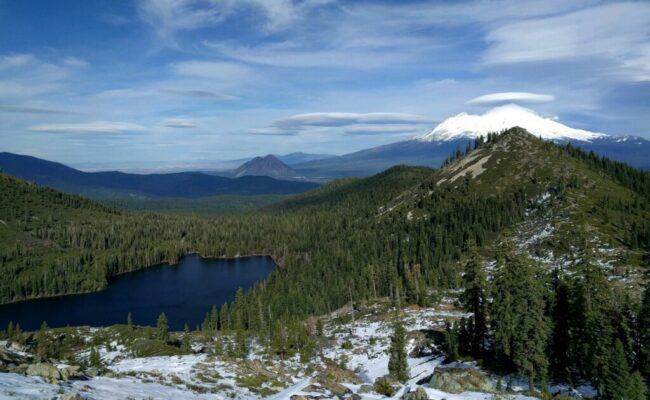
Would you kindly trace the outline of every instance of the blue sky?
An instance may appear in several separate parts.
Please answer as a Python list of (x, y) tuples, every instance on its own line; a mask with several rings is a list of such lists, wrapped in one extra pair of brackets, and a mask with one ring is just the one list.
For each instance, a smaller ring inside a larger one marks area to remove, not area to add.
[(339, 154), (397, 141), (428, 131), (445, 118), (463, 111), (480, 112), (509, 99), (500, 92), (524, 92), (515, 101), (573, 127), (614, 134), (650, 135), (650, 2), (608, 2), (585, 0), (505, 1), (431, 1), (237, 0), (45, 1), (3, 0), (0, 4), (0, 150), (33, 155), (85, 167), (132, 167), (199, 164), (272, 153), (280, 154), (298, 151)]

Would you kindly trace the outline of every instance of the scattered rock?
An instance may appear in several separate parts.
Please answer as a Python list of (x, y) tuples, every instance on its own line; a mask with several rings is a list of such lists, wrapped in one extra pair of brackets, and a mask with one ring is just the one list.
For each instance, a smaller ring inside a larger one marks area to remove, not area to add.
[(47, 363), (39, 363), (35, 364), (32, 364), (28, 366), (25, 372), (26, 375), (43, 377), (47, 381), (51, 383), (56, 383), (62, 379), (62, 377), (58, 369), (54, 365)]
[(83, 379), (84, 375), (82, 374), (80, 366), (74, 365), (70, 366), (66, 366), (58, 369), (61, 375), (63, 380), (68, 381), (66, 380), (77, 379)]
[(342, 397), (346, 395), (351, 394), (351, 390), (337, 382), (322, 375), (320, 375), (314, 378), (313, 377), (313, 382), (320, 384), (323, 388), (329, 391), (336, 396)]
[(356, 384), (360, 384), (363, 382), (356, 373), (350, 370), (337, 367), (332, 365), (333, 366), (328, 366), (325, 372), (326, 377), (334, 381), (339, 383), (344, 382)]
[(58, 397), (58, 400), (83, 400), (83, 398), (80, 394), (76, 393), (66, 393), (68, 394), (64, 394)]
[(348, 400), (362, 400), (362, 397), (359, 395), (355, 393), (356, 394), (353, 394), (346, 399)]
[(409, 392), (405, 394), (402, 398), (404, 400), (429, 400), (429, 398), (425, 390), (421, 387), (416, 387), (418, 388), (414, 391)]
[(94, 377), (99, 375), (100, 371), (95, 367), (90, 367), (85, 370), (85, 374), (90, 377)]
[(486, 375), (475, 369), (469, 368), (436, 368), (430, 382), (431, 387), (445, 392), (457, 394), (467, 391), (492, 392), (494, 389), (492, 384)]

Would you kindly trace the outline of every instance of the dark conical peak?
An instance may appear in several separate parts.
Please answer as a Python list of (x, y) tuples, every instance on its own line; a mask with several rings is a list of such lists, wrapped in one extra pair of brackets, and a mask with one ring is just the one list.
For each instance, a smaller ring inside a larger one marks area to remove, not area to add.
[(237, 177), (254, 175), (257, 176), (285, 177), (292, 177), (296, 176), (296, 172), (272, 154), (269, 154), (263, 157), (259, 156), (243, 164), (233, 171), (233, 175)]

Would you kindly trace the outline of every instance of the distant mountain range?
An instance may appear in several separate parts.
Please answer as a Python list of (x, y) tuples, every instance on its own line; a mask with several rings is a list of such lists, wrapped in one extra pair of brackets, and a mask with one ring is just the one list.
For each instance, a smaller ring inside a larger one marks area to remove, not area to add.
[(34, 157), (3, 152), (0, 156), (0, 169), (11, 175), (65, 192), (78, 194), (94, 198), (141, 197), (171, 197), (192, 198), (227, 194), (242, 195), (283, 194), (300, 193), (318, 187), (316, 183), (280, 180), (265, 176), (243, 176), (239, 178), (232, 178), (210, 175), (198, 172), (186, 172), (163, 174), (150, 174), (142, 175), (111, 171), (107, 172), (83, 172), (58, 163), (39, 159)]
[(141, 175), (116, 172), (83, 172), (59, 164), (8, 153), (0, 153), (0, 168), (13, 175), (64, 191), (98, 198), (132, 196), (175, 197), (199, 197), (223, 194), (282, 194), (302, 192), (314, 187), (313, 182), (321, 182), (344, 176), (368, 176), (398, 165), (423, 166), (438, 168), (457, 147), (462, 151), (478, 137), (519, 126), (538, 137), (561, 144), (568, 143), (635, 167), (650, 170), (650, 141), (642, 137), (626, 136), (613, 136), (569, 127), (552, 118), (546, 118), (531, 110), (515, 105), (505, 105), (480, 114), (461, 113), (445, 120), (429, 132), (407, 140), (371, 148), (339, 156), (325, 154), (293, 153), (281, 156), (269, 155), (248, 160), (233, 160), (221, 163), (223, 169), (211, 170), (207, 173), (193, 172)]
[(517, 126), (524, 128), (536, 136), (559, 143), (569, 142), (578, 147), (639, 168), (650, 169), (650, 141), (644, 138), (629, 136), (612, 136), (569, 127), (553, 119), (544, 117), (531, 110), (513, 104), (495, 108), (481, 115), (463, 113), (445, 120), (429, 132), (408, 140), (372, 148), (340, 156), (305, 162), (292, 165), (293, 169), (308, 177), (367, 176), (399, 164), (419, 166), (439, 167), (446, 158), (457, 148), (463, 150), (479, 136), (485, 136), (490, 132), (498, 132)]

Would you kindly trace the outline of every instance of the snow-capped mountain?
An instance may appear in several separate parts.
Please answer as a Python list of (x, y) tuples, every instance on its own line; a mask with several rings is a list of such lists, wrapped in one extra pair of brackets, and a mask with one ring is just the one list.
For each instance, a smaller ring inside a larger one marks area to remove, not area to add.
[(517, 126), (524, 128), (533, 134), (548, 140), (561, 141), (577, 140), (578, 141), (589, 142), (594, 139), (602, 138), (608, 135), (569, 127), (560, 123), (553, 119), (544, 117), (532, 110), (514, 104), (510, 104), (494, 108), (480, 115), (474, 114), (462, 113), (446, 119), (431, 131), (415, 138), (416, 140), (430, 142), (445, 142), (463, 139), (473, 139), (479, 136), (485, 136), (491, 132), (497, 132)]

